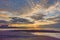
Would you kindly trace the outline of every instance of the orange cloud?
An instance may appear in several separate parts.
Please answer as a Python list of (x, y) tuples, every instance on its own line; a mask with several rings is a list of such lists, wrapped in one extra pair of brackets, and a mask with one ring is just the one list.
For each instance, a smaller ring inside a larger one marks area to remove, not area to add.
[(9, 20), (9, 16), (6, 14), (0, 14), (0, 19), (3, 20)]
[(0, 17), (4, 17), (5, 18), (10, 17), (6, 14), (0, 14)]
[(9, 16), (10, 18), (9, 12), (4, 10), (0, 10), (0, 20), (10, 20), (10, 19)]

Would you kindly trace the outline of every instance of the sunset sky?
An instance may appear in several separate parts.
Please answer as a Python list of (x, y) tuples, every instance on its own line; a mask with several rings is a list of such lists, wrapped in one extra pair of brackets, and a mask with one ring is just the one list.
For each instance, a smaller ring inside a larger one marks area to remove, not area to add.
[[(10, 20), (11, 18), (10, 17), (21, 17), (21, 18), (29, 19), (29, 20), (33, 20), (34, 22), (35, 20), (38, 21), (37, 23), (34, 23), (37, 24), (39, 22), (39, 20), (33, 19), (31, 18), (31, 16), (37, 15), (37, 14), (42, 14), (47, 16), (44, 16), (43, 20), (45, 20), (42, 24), (44, 23), (47, 23), (47, 21), (50, 22), (50, 24), (56, 24), (56, 23), (60, 23), (60, 0), (0, 0), (0, 20)], [(37, 18), (38, 16), (36, 16)], [(41, 24), (40, 22), (39, 24)], [(41, 15), (42, 16), (42, 15)], [(48, 20), (47, 19), (48, 19)], [(47, 20), (47, 21), (46, 21)]]

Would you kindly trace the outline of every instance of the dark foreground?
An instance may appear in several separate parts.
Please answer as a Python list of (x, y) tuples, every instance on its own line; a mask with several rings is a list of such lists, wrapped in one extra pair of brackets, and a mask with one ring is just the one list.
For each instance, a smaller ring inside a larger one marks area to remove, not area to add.
[(32, 32), (22, 31), (14, 31), (16, 30), (12, 31), (13, 30), (9, 31), (5, 30), (7, 31), (0, 31), (0, 40), (60, 40), (60, 39), (52, 37), (40, 35), (41, 36), (34, 35), (30, 33)]

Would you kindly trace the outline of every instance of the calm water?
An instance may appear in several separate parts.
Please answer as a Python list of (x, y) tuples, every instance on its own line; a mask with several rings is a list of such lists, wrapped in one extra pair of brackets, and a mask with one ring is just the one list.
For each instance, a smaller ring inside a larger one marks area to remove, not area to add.
[(36, 39), (41, 40), (60, 40), (60, 33), (55, 33), (43, 32), (31, 32), (18, 30), (0, 30), (0, 40), (38, 40)]

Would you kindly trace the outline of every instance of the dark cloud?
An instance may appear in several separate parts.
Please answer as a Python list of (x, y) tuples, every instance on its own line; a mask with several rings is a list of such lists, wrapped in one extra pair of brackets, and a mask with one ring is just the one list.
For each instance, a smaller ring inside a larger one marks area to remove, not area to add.
[(31, 18), (36, 20), (40, 20), (44, 19), (44, 16), (46, 15), (42, 14), (39, 13), (39, 14), (32, 15)]
[(8, 21), (4, 20), (0, 20), (0, 23), (8, 23)]
[(12, 19), (10, 21), (13, 23), (34, 23), (29, 20), (24, 18), (15, 17), (12, 17)]

